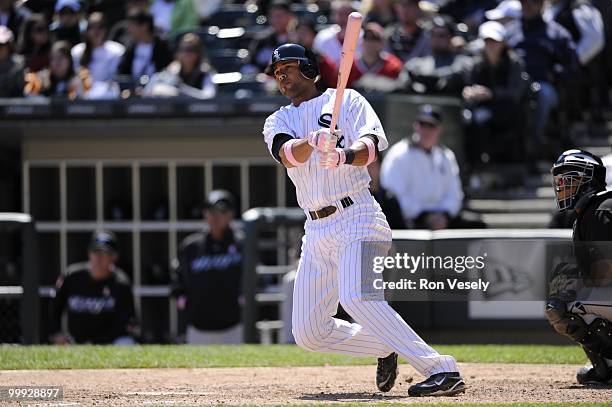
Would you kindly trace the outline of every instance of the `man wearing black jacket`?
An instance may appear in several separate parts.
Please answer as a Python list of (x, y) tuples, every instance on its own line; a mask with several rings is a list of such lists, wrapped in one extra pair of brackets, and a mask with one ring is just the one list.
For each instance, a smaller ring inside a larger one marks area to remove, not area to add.
[(178, 260), (174, 281), (173, 293), (178, 297), (179, 308), (185, 308), (188, 326), (186, 336), (187, 342), (193, 344), (210, 344), (214, 343), (235, 344), (242, 342), (242, 331), (240, 301), (242, 265), (242, 258), (240, 246), (241, 234), (230, 226), (235, 210), (234, 200), (229, 192), (222, 190), (210, 191), (204, 211), (208, 230), (190, 235), (183, 240), (179, 249)]
[[(70, 266), (66, 274), (59, 277), (56, 284), (56, 294), (52, 305), (51, 330), (51, 342), (57, 344), (82, 343), (101, 344), (134, 344), (132, 335), (136, 332), (134, 302), (129, 279), (123, 271), (114, 265), (118, 257), (118, 249), (114, 234), (110, 232), (99, 232), (94, 234), (89, 246), (89, 262), (79, 263)], [(61, 320), (64, 312), (67, 312), (68, 335), (61, 331)]]
[(154, 22), (153, 17), (148, 11), (140, 10), (134, 10), (128, 14), (127, 18), (128, 22), (128, 31), (131, 41), (127, 48), (119, 65), (118, 72), (121, 75), (127, 75), (131, 76), (133, 80), (137, 82), (144, 76), (151, 77), (154, 73), (162, 71), (172, 60), (172, 54), (169, 49), (167, 42), (158, 37), (154, 31)]
[(578, 383), (586, 385), (612, 384), (612, 191), (606, 191), (605, 186), (606, 170), (600, 158), (586, 151), (578, 150), (569, 150), (560, 155), (552, 169), (553, 183), (560, 211), (574, 210), (576, 214), (573, 236), (575, 263), (560, 263), (553, 272), (550, 279), (548, 299), (546, 305), (546, 313), (550, 323), (557, 332), (568, 337), (581, 345), (591, 363), (580, 370), (577, 375)]

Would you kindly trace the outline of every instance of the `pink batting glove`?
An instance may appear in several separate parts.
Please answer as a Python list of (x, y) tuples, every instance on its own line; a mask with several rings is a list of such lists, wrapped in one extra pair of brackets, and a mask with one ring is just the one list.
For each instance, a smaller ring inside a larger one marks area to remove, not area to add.
[(328, 152), (334, 149), (338, 140), (338, 131), (332, 134), (329, 129), (323, 128), (316, 131), (311, 132), (308, 136), (308, 144), (317, 150), (324, 152)]
[(343, 149), (336, 148), (331, 151), (321, 153), (320, 156), (319, 165), (324, 168), (328, 169), (332, 168), (336, 168), (341, 165), (345, 163), (346, 159), (346, 155)]

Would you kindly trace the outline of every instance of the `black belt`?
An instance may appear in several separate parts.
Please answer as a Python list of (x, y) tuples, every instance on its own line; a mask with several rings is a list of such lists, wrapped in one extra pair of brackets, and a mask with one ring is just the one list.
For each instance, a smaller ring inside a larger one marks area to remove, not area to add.
[[(324, 218), (331, 215), (336, 212), (337, 208), (336, 206), (328, 206), (316, 211), (309, 211), (309, 213), (311, 220), (315, 220)], [(346, 208), (350, 206), (355, 202), (348, 196), (341, 199), (340, 202), (343, 208)]]

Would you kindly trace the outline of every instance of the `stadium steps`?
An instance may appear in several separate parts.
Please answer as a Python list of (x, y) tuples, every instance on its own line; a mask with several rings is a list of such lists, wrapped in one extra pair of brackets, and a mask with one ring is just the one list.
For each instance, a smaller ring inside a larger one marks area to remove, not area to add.
[[(556, 208), (554, 198), (554, 194), (550, 182), (550, 162), (541, 161), (534, 164), (531, 175), (524, 166), (508, 165), (488, 168), (485, 172), (479, 174), (478, 183), (478, 188), (466, 188), (466, 196), (465, 209), (480, 215), (489, 228), (546, 228)], [(573, 126), (571, 136), (577, 148), (588, 150), (601, 157), (612, 154), (612, 111), (605, 126), (594, 128), (584, 123), (579, 123)]]

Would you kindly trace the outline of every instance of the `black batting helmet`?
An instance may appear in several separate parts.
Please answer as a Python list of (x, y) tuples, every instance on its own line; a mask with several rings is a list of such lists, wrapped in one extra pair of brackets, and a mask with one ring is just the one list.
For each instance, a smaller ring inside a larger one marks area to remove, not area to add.
[(272, 55), (271, 62), (265, 69), (265, 73), (273, 76), (275, 64), (282, 61), (288, 61), (295, 60), (299, 62), (299, 67), (300, 71), (305, 78), (312, 80), (318, 80), (319, 74), (318, 64), (314, 53), (308, 49), (298, 44), (287, 43), (275, 49)]
[(574, 208), (577, 201), (584, 195), (588, 193), (604, 190), (606, 186), (606, 169), (601, 159), (597, 156), (587, 151), (575, 149), (565, 151), (561, 154), (553, 165), (551, 172), (553, 177), (553, 185), (557, 198), (557, 203), (560, 211)]

